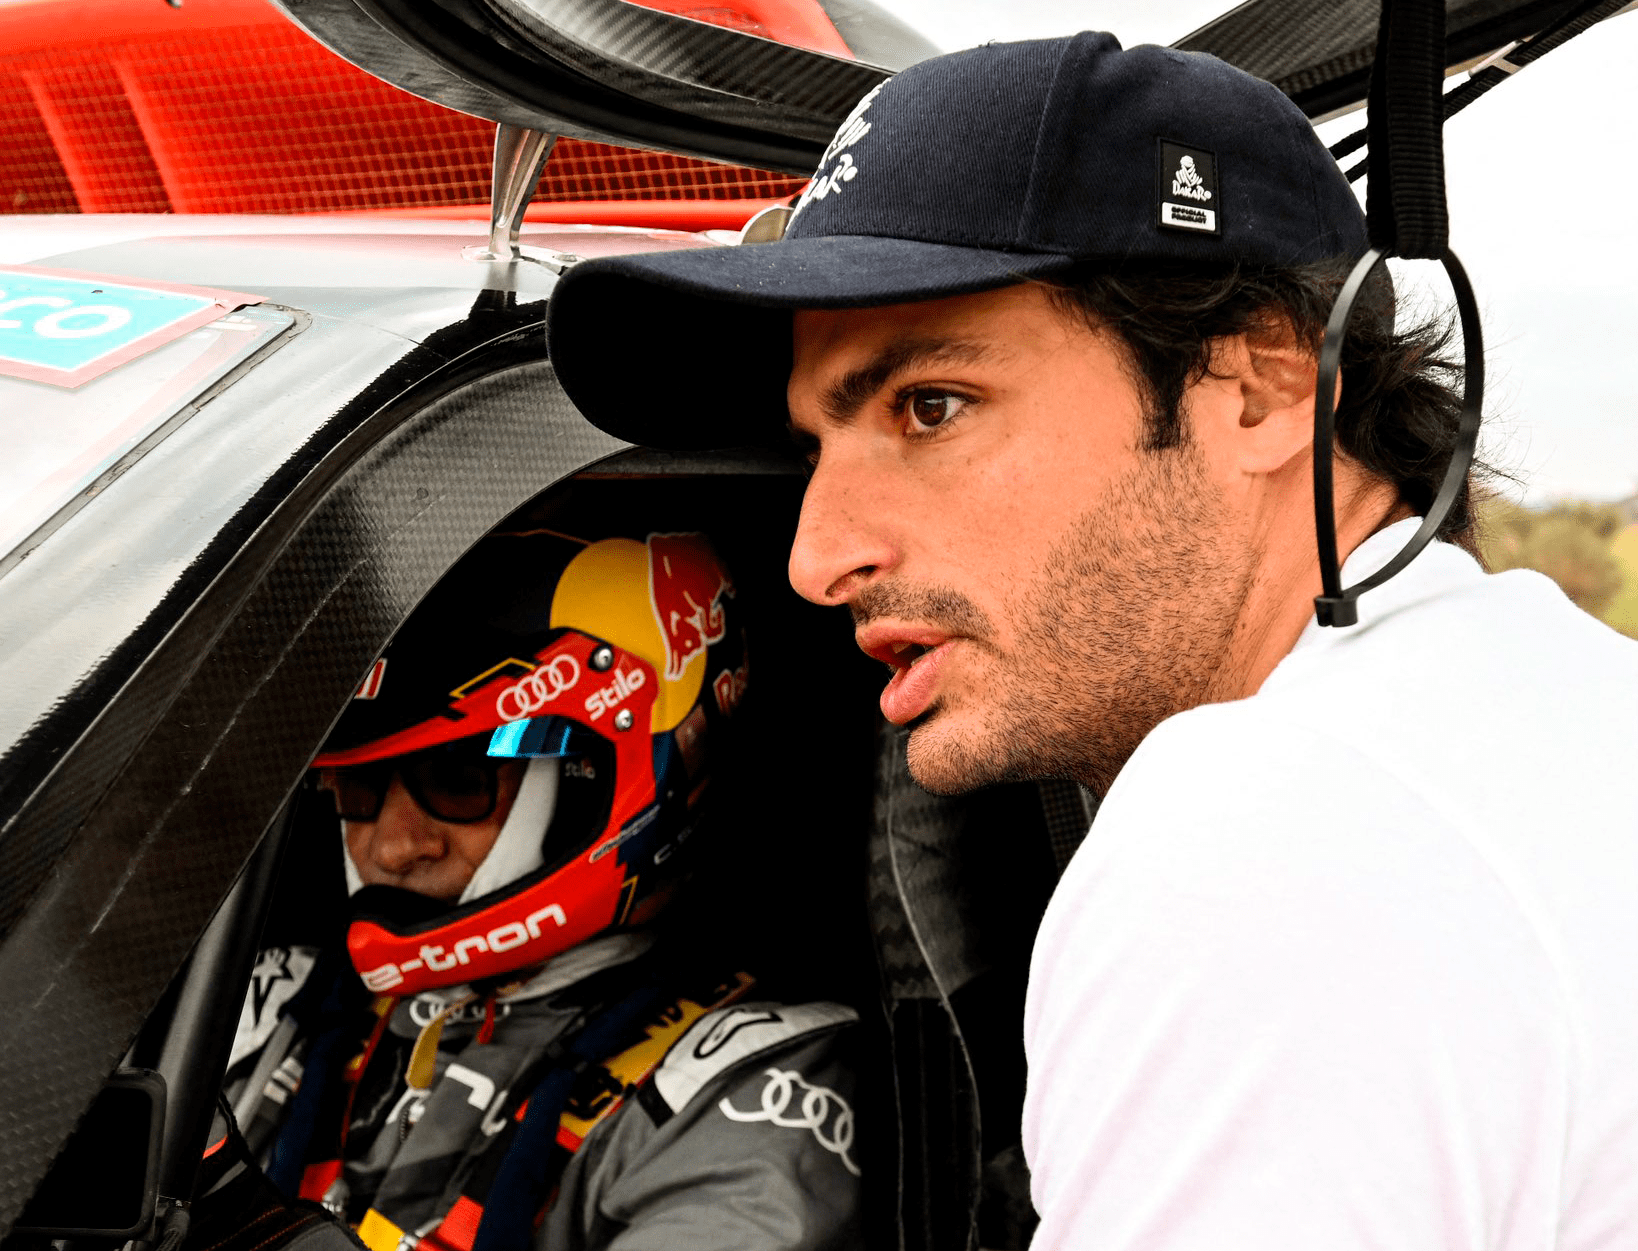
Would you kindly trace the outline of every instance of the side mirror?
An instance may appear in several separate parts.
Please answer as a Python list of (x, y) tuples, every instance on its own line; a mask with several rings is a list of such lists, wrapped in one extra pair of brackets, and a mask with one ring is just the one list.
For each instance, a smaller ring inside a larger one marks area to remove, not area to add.
[(148, 1235), (156, 1208), (159, 1162), (165, 1118), (167, 1090), (163, 1076), (150, 1070), (127, 1069), (114, 1072), (100, 1091), (14, 1226), (14, 1232), (55, 1238), (94, 1239), (122, 1242)]

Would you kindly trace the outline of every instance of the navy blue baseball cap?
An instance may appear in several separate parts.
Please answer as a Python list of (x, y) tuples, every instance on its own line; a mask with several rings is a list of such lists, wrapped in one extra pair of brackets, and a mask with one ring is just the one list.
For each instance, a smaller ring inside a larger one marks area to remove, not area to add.
[(623, 439), (664, 448), (696, 448), (766, 442), (783, 431), (791, 356), (790, 310), (865, 307), (950, 297), (1051, 277), (1087, 262), (1190, 261), (1280, 266), (1361, 255), (1367, 245), (1364, 214), (1345, 178), (1301, 111), (1278, 89), (1211, 56), (1145, 45), (1124, 51), (1113, 35), (1089, 32), (1066, 38), (982, 46), (915, 64), (872, 90), (843, 122), (780, 240), (772, 243), (595, 259), (569, 269), (552, 295), (548, 325), (549, 354), (566, 393), (595, 425)]

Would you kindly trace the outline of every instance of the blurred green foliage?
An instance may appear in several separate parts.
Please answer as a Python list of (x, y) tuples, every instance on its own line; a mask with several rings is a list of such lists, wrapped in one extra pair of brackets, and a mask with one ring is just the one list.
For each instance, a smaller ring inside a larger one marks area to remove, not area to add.
[(1630, 637), (1638, 638), (1638, 523), (1626, 527), (1612, 540), (1611, 549), (1624, 568), (1626, 579), (1625, 587), (1603, 616), (1607, 622)]
[(1536, 570), (1554, 579), (1575, 604), (1626, 633), (1638, 636), (1638, 527), (1631, 522), (1623, 505), (1566, 500), (1544, 508), (1528, 508), (1496, 495), (1479, 503), (1479, 549), (1485, 565), (1494, 572), (1520, 567)]

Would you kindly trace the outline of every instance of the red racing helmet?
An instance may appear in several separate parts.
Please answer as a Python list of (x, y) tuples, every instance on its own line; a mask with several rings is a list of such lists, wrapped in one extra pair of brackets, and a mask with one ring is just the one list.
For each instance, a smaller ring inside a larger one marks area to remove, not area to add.
[[(680, 872), (709, 779), (709, 763), (746, 688), (745, 640), (732, 622), (733, 583), (705, 536), (697, 533), (650, 533), (643, 539), (607, 538), (579, 548), (554, 535), (495, 535), (462, 561), (405, 624), (367, 677), (313, 767), (343, 769), (457, 744), (492, 757), (527, 759), (530, 769), (499, 838), (462, 898), (453, 905), (394, 887), (369, 886), (357, 891), (346, 943), (355, 968), (371, 990), (398, 995), (500, 977), (540, 964), (596, 935), (643, 921), (656, 910)], [(544, 768), (547, 781), (530, 801), (531, 780)]]

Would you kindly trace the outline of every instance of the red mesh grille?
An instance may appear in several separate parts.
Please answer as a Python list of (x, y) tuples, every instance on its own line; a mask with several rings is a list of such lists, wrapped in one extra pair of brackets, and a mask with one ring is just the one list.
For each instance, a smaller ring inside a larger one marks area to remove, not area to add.
[[(37, 0), (0, 10), (0, 212), (313, 212), (484, 203), (488, 199), (493, 126), (404, 94), (332, 55), (259, 0), (189, 0), (180, 11), (151, 0)], [(536, 200), (613, 200), (746, 199), (790, 195), (803, 183), (784, 175), (566, 139), (557, 144)]]
[[(546, 168), (537, 200), (634, 199), (679, 199), (690, 198), (739, 199), (787, 196), (801, 190), (806, 180), (768, 172), (689, 159), (656, 152), (560, 139)], [(488, 199), (487, 180), (480, 198)]]

